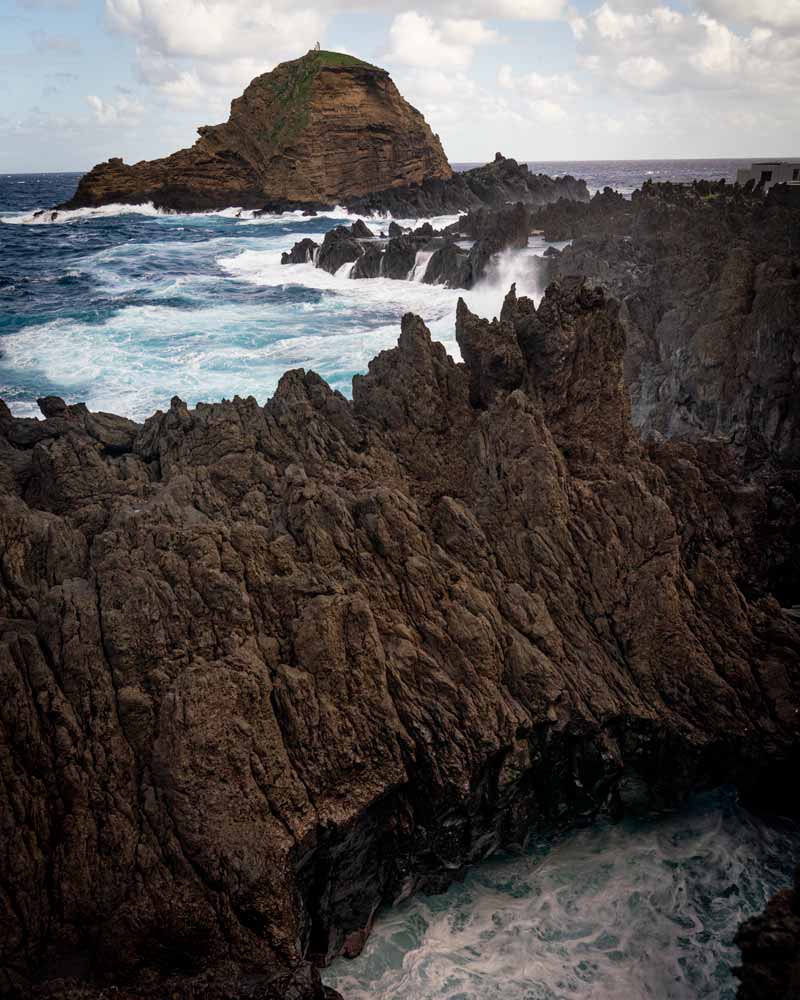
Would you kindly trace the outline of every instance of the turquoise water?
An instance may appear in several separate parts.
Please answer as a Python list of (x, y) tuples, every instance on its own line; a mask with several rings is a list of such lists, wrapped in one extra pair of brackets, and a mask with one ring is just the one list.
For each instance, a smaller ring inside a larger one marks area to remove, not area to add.
[[(341, 211), (309, 219), (296, 212), (256, 219), (248, 211), (166, 216), (149, 207), (108, 207), (35, 218), (33, 208), (58, 202), (73, 191), (77, 177), (69, 175), (0, 176), (0, 395), (17, 415), (38, 415), (36, 397), (56, 393), (71, 402), (84, 401), (92, 408), (143, 419), (178, 394), (190, 404), (248, 394), (265, 403), (285, 369), (311, 367), (349, 396), (353, 374), (365, 370), (371, 357), (396, 343), (401, 316), (409, 310), (422, 315), (435, 335), (457, 357), (453, 323), (459, 291), (412, 282), (385, 279), (351, 280), (304, 265), (280, 266), (280, 253), (307, 235), (320, 241), (328, 229), (356, 218)], [(540, 240), (530, 251), (503, 255), (492, 278), (464, 297), (481, 314), (495, 315), (512, 280), (527, 294), (540, 294), (534, 260), (547, 246)], [(454, 220), (453, 216), (430, 220), (438, 226)]]
[[(313, 367), (337, 389), (349, 395), (352, 375), (365, 369), (372, 356), (396, 343), (402, 313), (419, 312), (453, 356), (458, 357), (453, 328), (458, 292), (404, 281), (353, 281), (314, 270), (310, 265), (280, 266), (280, 253), (305, 236), (320, 239), (330, 227), (353, 219), (342, 211), (313, 218), (291, 213), (255, 219), (247, 211), (166, 216), (145, 205), (132, 210), (121, 206), (34, 217), (34, 211), (67, 200), (76, 189), (78, 174), (0, 175), (0, 394), (18, 415), (38, 415), (36, 398), (49, 393), (142, 420), (177, 394), (190, 403), (218, 400), (239, 393), (266, 402), (286, 368)], [(585, 176), (592, 189), (608, 183), (628, 191), (646, 179), (685, 179), (689, 176), (735, 176), (736, 161), (610, 161), (532, 164), (532, 169)], [(495, 315), (512, 280), (522, 292), (537, 297), (541, 292), (535, 258), (547, 246), (539, 241), (528, 252), (505, 254), (488, 280), (464, 297), (480, 315)], [(444, 225), (455, 217), (431, 220)]]
[(617, 825), (603, 824), (536, 845), (525, 856), (501, 856), (476, 866), (464, 881), (440, 896), (412, 898), (381, 914), (361, 956), (354, 960), (337, 959), (324, 973), (323, 980), (349, 1000), (640, 1000), (734, 1000), (737, 982), (731, 971), (740, 958), (732, 939), (741, 920), (761, 910), (769, 896), (788, 883), (800, 844), (800, 829), (787, 822), (766, 823), (745, 811), (728, 791), (699, 798), (683, 812), (648, 820), (629, 820)]

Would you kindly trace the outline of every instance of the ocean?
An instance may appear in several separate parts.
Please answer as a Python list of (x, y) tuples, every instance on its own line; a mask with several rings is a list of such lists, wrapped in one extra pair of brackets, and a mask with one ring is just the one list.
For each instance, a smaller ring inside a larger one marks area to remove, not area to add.
[[(177, 394), (191, 404), (240, 395), (266, 401), (287, 368), (314, 368), (343, 394), (376, 353), (395, 344), (403, 312), (418, 312), (455, 357), (454, 314), (460, 291), (388, 279), (354, 281), (303, 265), (280, 266), (280, 254), (305, 235), (319, 239), (330, 227), (353, 219), (342, 211), (310, 218), (291, 213), (254, 219), (251, 213), (161, 214), (149, 207), (82, 210), (48, 221), (32, 214), (71, 196), (79, 174), (0, 175), (0, 394), (18, 415), (37, 415), (36, 398), (50, 394), (142, 420)], [(725, 790), (699, 799), (679, 813), (574, 832), (548, 843), (534, 844), (526, 855), (488, 859), (445, 895), (410, 899), (382, 913), (360, 958), (335, 962), (324, 977), (350, 1000), (633, 1000), (641, 998), (733, 1000), (737, 986), (731, 970), (739, 958), (732, 939), (738, 922), (761, 909), (769, 895), (788, 882), (800, 842), (797, 826), (752, 817)], [(628, 193), (647, 179), (733, 178), (741, 160), (532, 163), (532, 169), (584, 177), (592, 190), (609, 185)], [(495, 315), (512, 280), (524, 294), (541, 295), (535, 258), (547, 248), (539, 239), (525, 251), (505, 253), (488, 279), (464, 296), (474, 312)]]
[[(17, 415), (38, 415), (37, 397), (50, 394), (142, 420), (177, 394), (191, 405), (242, 394), (265, 402), (285, 369), (310, 366), (348, 396), (353, 373), (363, 371), (373, 356), (396, 342), (401, 314), (409, 310), (421, 314), (436, 337), (457, 357), (453, 328), (459, 291), (385, 279), (353, 281), (302, 265), (280, 266), (280, 254), (304, 236), (320, 239), (329, 228), (352, 219), (343, 211), (310, 218), (293, 213), (256, 219), (230, 210), (212, 214), (164, 215), (148, 207), (86, 210), (34, 219), (33, 212), (66, 200), (74, 191), (80, 174), (0, 175), (0, 395)], [(583, 176), (593, 191), (609, 184), (627, 194), (647, 179), (733, 178), (742, 160), (531, 162), (534, 171)], [(545, 251), (541, 242), (526, 253), (506, 254), (488, 280), (465, 296), (471, 308), (484, 315), (495, 315), (512, 280), (528, 295), (541, 294), (532, 257)], [(430, 220), (445, 225), (451, 218)]]
[(795, 824), (758, 820), (739, 805), (731, 789), (723, 789), (697, 798), (678, 813), (596, 826), (532, 845), (525, 855), (495, 857), (480, 864), (445, 894), (407, 900), (381, 914), (358, 959), (337, 959), (322, 977), (348, 1000), (688, 1000), (735, 1000), (738, 982), (731, 971), (741, 956), (732, 939), (741, 920), (762, 910), (767, 897), (788, 883), (788, 870), (800, 847), (800, 832)]

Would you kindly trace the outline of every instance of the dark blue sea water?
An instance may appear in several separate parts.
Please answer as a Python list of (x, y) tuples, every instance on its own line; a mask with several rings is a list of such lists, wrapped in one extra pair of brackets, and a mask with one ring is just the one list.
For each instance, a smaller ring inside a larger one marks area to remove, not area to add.
[[(286, 368), (313, 367), (338, 388), (349, 393), (351, 378), (380, 350), (396, 343), (400, 315), (418, 311), (454, 355), (453, 320), (459, 292), (408, 281), (353, 281), (302, 265), (281, 267), (279, 254), (303, 236), (319, 236), (349, 217), (341, 211), (310, 219), (291, 214), (256, 220), (248, 213), (161, 215), (149, 207), (70, 212), (54, 222), (33, 218), (33, 211), (65, 200), (74, 190), (79, 175), (0, 175), (0, 394), (18, 414), (36, 414), (36, 397), (51, 393), (101, 409), (143, 418), (178, 394), (189, 402), (250, 394), (266, 401)], [(363, 955), (356, 962), (337, 962), (325, 975), (351, 1000), (636, 1000), (640, 998), (733, 1000), (734, 929), (742, 918), (761, 909), (768, 895), (787, 882), (800, 844), (797, 827), (770, 825), (746, 814), (727, 794), (717, 794), (672, 817), (575, 833), (522, 857), (489, 860), (444, 896), (410, 900), (381, 917)], [(648, 178), (680, 180), (735, 176), (736, 160), (531, 164), (535, 170), (584, 176), (592, 189), (611, 185), (628, 192)], [(534, 259), (545, 247), (535, 243), (527, 250), (504, 255), (489, 279), (466, 296), (472, 308), (483, 315), (495, 314), (512, 280), (525, 293), (539, 295)]]
[[(396, 341), (399, 317), (408, 310), (419, 312), (454, 355), (453, 323), (457, 291), (390, 280), (350, 281), (303, 265), (280, 267), (280, 253), (304, 236), (317, 237), (348, 218), (344, 212), (309, 219), (293, 213), (254, 221), (249, 213), (162, 215), (145, 205), (134, 211), (118, 207), (33, 218), (34, 210), (61, 202), (73, 194), (79, 174), (0, 175), (0, 394), (17, 414), (37, 414), (36, 398), (47, 393), (142, 419), (177, 393), (190, 403), (252, 393), (261, 402), (270, 396), (282, 371), (299, 366), (315, 368), (337, 388), (349, 394), (352, 374), (365, 368), (370, 358)], [(586, 178), (592, 189), (611, 184), (627, 192), (647, 178), (734, 177), (737, 161), (611, 161), (531, 163), (533, 169), (553, 174), (570, 173)], [(529, 254), (506, 255), (490, 280), (467, 296), (472, 307), (483, 314), (494, 314), (512, 280), (530, 295), (540, 292)], [(531, 254), (542, 253), (545, 244), (531, 248)]]

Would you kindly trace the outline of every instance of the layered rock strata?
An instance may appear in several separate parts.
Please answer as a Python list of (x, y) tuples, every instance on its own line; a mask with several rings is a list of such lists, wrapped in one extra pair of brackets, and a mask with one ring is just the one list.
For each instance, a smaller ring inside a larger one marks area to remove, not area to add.
[(232, 102), (230, 117), (225, 124), (200, 127), (197, 143), (166, 158), (129, 165), (117, 158), (98, 165), (82, 178), (74, 197), (61, 208), (75, 208), (113, 203), (134, 204), (151, 202), (158, 207), (186, 211), (233, 207), (260, 208), (270, 201), (281, 206), (335, 204), (376, 191), (417, 184), (429, 179), (446, 180), (453, 174), (440, 144), (420, 113), (403, 99), (386, 71), (345, 54), (313, 50), (300, 59), (284, 63), (253, 80), (241, 96)]
[(311, 372), (288, 371), (266, 407), (249, 398), (189, 409), (178, 399), (143, 425), (44, 399), (42, 421), (15, 419), (0, 406), (0, 663), (3, 697), (0, 707), (0, 993), (23, 996), (33, 980), (65, 996), (65, 977), (116, 983), (132, 996), (208, 997), (280, 988), (298, 1000), (322, 996), (314, 965), (360, 949), (381, 904), (414, 891), (439, 889), (493, 849), (596, 815), (675, 804), (692, 791), (727, 781), (764, 793), (797, 765), (800, 627), (762, 587), (744, 586), (770, 497), (766, 484), (746, 481), (729, 451), (716, 443), (641, 445), (632, 427), (623, 377), (624, 332), (616, 303), (579, 280), (552, 285), (540, 306), (510, 294), (500, 319), (490, 323), (459, 307), (458, 338), (466, 364), (453, 363), (416, 316), (406, 315), (397, 347), (375, 358), (347, 401)]

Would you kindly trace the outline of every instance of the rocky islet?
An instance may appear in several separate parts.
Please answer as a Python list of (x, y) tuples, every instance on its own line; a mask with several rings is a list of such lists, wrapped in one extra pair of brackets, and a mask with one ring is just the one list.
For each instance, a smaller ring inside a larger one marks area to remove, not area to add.
[(76, 208), (113, 203), (136, 204), (151, 202), (157, 207), (184, 212), (232, 207), (252, 208), (333, 204), (393, 187), (413, 185), (432, 178), (445, 181), (453, 174), (440, 143), (419, 112), (403, 99), (386, 71), (347, 54), (313, 50), (301, 58), (282, 64), (252, 81), (241, 96), (232, 102), (229, 120), (221, 125), (200, 127), (197, 143), (166, 158), (127, 165), (118, 157), (96, 166), (82, 178), (75, 194), (62, 208)]

